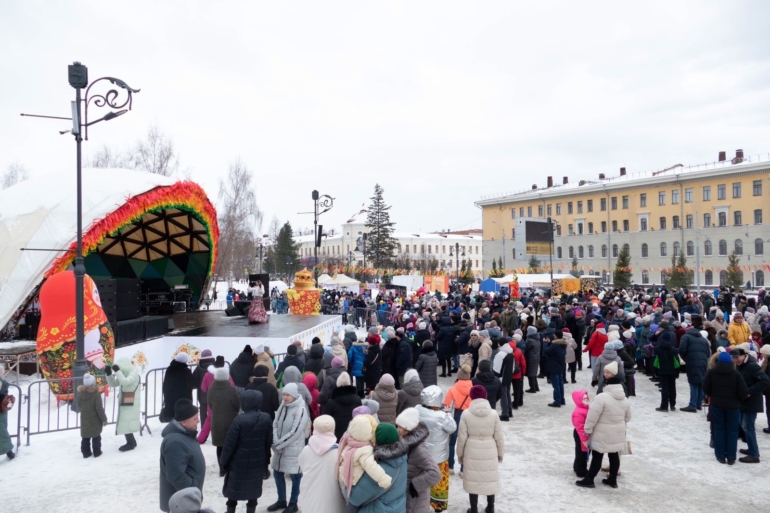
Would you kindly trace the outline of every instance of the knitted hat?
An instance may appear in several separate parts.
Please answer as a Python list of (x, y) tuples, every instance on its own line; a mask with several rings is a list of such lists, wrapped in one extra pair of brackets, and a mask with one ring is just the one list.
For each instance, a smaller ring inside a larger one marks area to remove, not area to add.
[(335, 421), (333, 417), (329, 415), (320, 415), (313, 421), (314, 433), (333, 433), (335, 428)]
[(485, 329), (479, 331), (479, 336), (484, 339), (486, 339), (490, 338), (489, 331)]
[(428, 340), (426, 340), (422, 345), (422, 353), (426, 353), (432, 351), (434, 348), (432, 341)]
[(220, 368), (216, 368), (214, 374), (214, 379), (217, 381), (227, 381), (229, 377), (229, 372), (227, 368), (221, 367)]
[(195, 416), (199, 412), (198, 408), (193, 404), (191, 400), (184, 398), (177, 400), (174, 406), (174, 419), (179, 422), (187, 420)]
[(83, 385), (87, 387), (90, 387), (95, 385), (96, 383), (96, 379), (94, 375), (90, 374), (85, 374), (83, 377)]
[(770, 356), (770, 345), (765, 345), (760, 349), (759, 353), (766, 356)]
[(720, 353), (717, 359), (718, 362), (723, 362), (732, 363), (732, 358), (730, 354), (725, 351)]
[(355, 332), (355, 326), (350, 324), (347, 324), (344, 329), (346, 333), (353, 332)]
[(189, 356), (187, 353), (181, 352), (175, 356), (174, 360), (178, 362), (183, 364), (187, 364), (189, 361)]
[(287, 383), (281, 391), (282, 394), (286, 394), (291, 396), (296, 399), (300, 397), (298, 386), (296, 383)]
[(418, 425), (420, 421), (419, 414), (416, 408), (411, 407), (404, 410), (396, 419), (396, 425), (408, 431), (414, 430)]
[(361, 405), (353, 409), (352, 414), (352, 418), (355, 418), (356, 416), (364, 414), (371, 415), (371, 410), (366, 406)]
[(617, 325), (610, 325), (608, 329), (607, 328), (608, 334), (615, 331), (619, 331), (619, 326)]
[(375, 400), (371, 399), (362, 399), (362, 405), (368, 407), (371, 412), (372, 416), (378, 413), (379, 409), (379, 402)]
[(394, 443), (398, 441), (399, 437), (396, 427), (392, 424), (382, 422), (378, 425), (375, 432), (375, 439), (377, 445), (386, 445)]
[(179, 490), (171, 496), (168, 503), (170, 513), (197, 513), (201, 510), (202, 498), (202, 493), (197, 487), (193, 486)]
[(419, 375), (416, 369), (410, 369), (408, 370), (407, 370), (404, 376), (404, 383), (408, 383), (414, 381), (420, 381)]
[(253, 354), (253, 351), (250, 345), (247, 344), (242, 352), (250, 354)]
[(202, 351), (200, 357), (203, 358), (208, 358), (212, 357), (212, 354), (211, 350), (207, 349), (206, 349)]
[(618, 371), (618, 366), (617, 362), (613, 361), (605, 366), (604, 369), (605, 372), (609, 372), (613, 376), (617, 375)]
[(472, 367), (467, 364), (462, 364), (457, 374), (457, 380), (467, 380), (471, 379), (471, 375)]
[(219, 368), (224, 367), (225, 363), (225, 361), (224, 356), (220, 355), (215, 358), (214, 366), (215, 368)]
[(339, 338), (335, 336), (332, 336), (330, 341), (330, 345), (333, 347), (334, 346), (338, 346), (340, 341), (339, 342)]
[(707, 339), (708, 337), (708, 332), (704, 330), (705, 331), (700, 331), (700, 334), (702, 337)]
[(635, 332), (635, 331), (630, 329), (628, 330), (623, 332), (623, 336), (627, 339), (629, 339), (634, 338)]
[(527, 329), (527, 336), (537, 334), (537, 328), (534, 326), (529, 326)]
[(383, 384), (384, 385), (395, 385), (395, 381), (392, 375), (388, 373), (384, 373), (381, 377), (379, 381), (379, 383)]
[(469, 396), (472, 400), (481, 398), (486, 400), (487, 396), (487, 392), (485, 388), (481, 385), (475, 385), (471, 388)]
[(425, 322), (419, 322), (418, 325), (418, 329), (421, 330), (425, 330), (427, 327)]
[(573, 339), (572, 335), (568, 329), (563, 329), (562, 332), (562, 338), (569, 341)]
[(349, 374), (346, 372), (342, 372), (338, 377), (336, 382), (336, 386), (338, 387), (349, 386), (351, 385), (351, 380)]
[(298, 347), (292, 344), (287, 347), (287, 354), (290, 355), (296, 355), (298, 351)]
[(344, 367), (344, 362), (341, 358), (337, 357), (334, 357), (332, 360), (332, 367)]
[(373, 326), (368, 329), (368, 333), (371, 334), (377, 335), (378, 333), (378, 332), (377, 328)]
[(252, 375), (257, 378), (265, 378), (269, 376), (269, 370), (267, 366), (262, 364), (257, 364), (254, 368)]
[(660, 326), (657, 324), (652, 324), (650, 327), (651, 333), (653, 333), (653, 334), (657, 332)]
[(369, 334), (366, 339), (369, 345), (377, 345), (381, 342), (380, 336), (375, 333), (376, 334)]
[(520, 342), (522, 339), (522, 335), (517, 333), (515, 334), (514, 334), (513, 338), (516, 342)]

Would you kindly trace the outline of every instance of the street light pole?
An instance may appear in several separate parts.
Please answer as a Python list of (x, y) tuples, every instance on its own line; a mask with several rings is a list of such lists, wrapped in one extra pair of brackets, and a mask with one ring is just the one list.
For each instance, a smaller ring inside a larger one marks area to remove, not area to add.
[(549, 258), (550, 276), (550, 280), (551, 286), (550, 288), (551, 292), (550, 296), (552, 297), (553, 291), (553, 262), (552, 264), (553, 254), (554, 232), (552, 218), (548, 217), (547, 219), (549, 231)]
[(457, 285), (459, 289), (460, 283), (460, 278), (459, 271), (460, 273), (459, 260), (459, 242), (456, 242), (455, 250), (456, 256), (456, 267)]
[(696, 268), (695, 270), (697, 293), (699, 297), (701, 292), (700, 273), (700, 252), (699, 233), (698, 214), (698, 210), (696, 210), (695, 218), (696, 234)]

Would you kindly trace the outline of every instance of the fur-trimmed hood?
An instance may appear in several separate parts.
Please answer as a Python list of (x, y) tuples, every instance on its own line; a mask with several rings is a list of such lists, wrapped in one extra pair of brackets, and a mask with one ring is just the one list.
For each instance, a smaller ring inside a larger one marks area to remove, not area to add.
[(381, 445), (375, 446), (373, 453), (376, 461), (388, 460), (403, 456), (407, 454), (409, 449), (408, 443), (401, 437), (399, 440), (391, 444)]
[(96, 385), (90, 386), (80, 385), (77, 387), (77, 391), (81, 393), (86, 392), (90, 393), (94, 393), (99, 391), (98, 386)]
[(568, 341), (566, 339), (560, 338), (558, 338), (554, 340), (550, 343), (557, 345), (562, 345), (566, 346), (568, 345)]
[(429, 431), (427, 427), (423, 422), (419, 422), (419, 423), (415, 429), (405, 435), (402, 440), (406, 442), (410, 450), (417, 446), (425, 441), (429, 435)]

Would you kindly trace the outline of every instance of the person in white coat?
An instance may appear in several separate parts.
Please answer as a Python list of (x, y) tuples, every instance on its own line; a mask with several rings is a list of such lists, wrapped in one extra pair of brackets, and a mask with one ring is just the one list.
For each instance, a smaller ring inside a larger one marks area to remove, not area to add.
[(449, 444), (451, 435), (456, 431), (457, 426), (451, 413), (444, 411), (443, 405), (444, 395), (442, 389), (436, 385), (432, 385), (423, 389), (421, 393), (421, 400), (422, 404), (415, 407), (419, 415), (419, 420), (428, 427), (429, 434), (425, 443), (433, 459), (437, 464), (441, 474), (441, 481), (430, 489), (430, 506), (436, 513), (448, 510), (449, 486)]
[(609, 477), (601, 482), (613, 488), (617, 488), (617, 477), (620, 466), (620, 453), (626, 449), (626, 426), (631, 418), (630, 403), (626, 397), (621, 380), (617, 376), (619, 367), (615, 361), (604, 366), (603, 375), (605, 382), (604, 392), (598, 394), (591, 404), (584, 428), (589, 437), (589, 448), (592, 453), (591, 463), (585, 478), (576, 482), (579, 487), (594, 488), (594, 479), (600, 470), (604, 454), (608, 454), (610, 465)]
[(319, 513), (338, 513), (345, 510), (346, 504), (336, 480), (337, 470), (338, 444), (335, 434), (335, 421), (330, 415), (321, 415), (315, 419), (313, 423), (314, 431), (308, 442), (300, 454), (298, 461), (302, 478), (302, 492), (299, 498), (299, 506), (302, 511), (313, 511)]
[[(298, 458), (305, 445), (305, 440), (310, 434), (309, 411), (300, 393), (296, 383), (290, 383), (282, 388), (283, 400), (277, 412), (273, 425), (273, 455), (271, 463), (274, 473), (278, 497), (277, 502), (268, 507), (266, 511), (273, 512), (281, 510), (285, 513), (297, 513), (301, 476), (299, 468)], [(286, 474), (289, 474), (292, 482), (291, 496), (288, 505), (286, 501)]]

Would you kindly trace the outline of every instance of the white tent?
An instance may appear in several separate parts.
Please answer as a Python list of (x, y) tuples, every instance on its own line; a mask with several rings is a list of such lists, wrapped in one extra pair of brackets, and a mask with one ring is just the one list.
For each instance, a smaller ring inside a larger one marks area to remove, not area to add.
[(287, 289), (288, 289), (288, 286), (282, 281), (270, 281), (269, 284), (269, 289), (268, 293), (277, 287), (279, 293), (281, 293)]
[[(548, 273), (541, 273), (539, 274), (520, 274), (516, 275), (510, 274), (502, 278), (494, 278), (494, 280), (501, 284), (508, 284), (514, 282), (514, 277), (518, 278), (519, 287), (532, 287), (540, 285), (551, 287), (551, 275)], [(555, 279), (572, 278), (572, 275), (568, 274), (555, 273), (552, 277)]]
[(327, 283), (332, 282), (333, 282), (333, 280), (331, 276), (325, 273), (319, 276), (317, 280), (317, 284), (318, 286), (322, 286)]
[(360, 286), (360, 282), (349, 277), (343, 274), (338, 274), (333, 281), (335, 283), (340, 287), (356, 288)]

